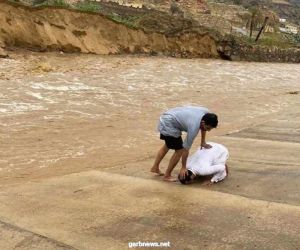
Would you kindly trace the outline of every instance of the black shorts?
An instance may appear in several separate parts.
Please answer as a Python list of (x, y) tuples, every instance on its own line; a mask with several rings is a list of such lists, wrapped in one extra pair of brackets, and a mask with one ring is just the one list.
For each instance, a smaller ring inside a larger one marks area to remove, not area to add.
[(183, 148), (183, 141), (181, 136), (177, 138), (170, 136), (166, 136), (162, 134), (160, 134), (160, 139), (165, 141), (166, 146), (170, 149), (179, 150)]

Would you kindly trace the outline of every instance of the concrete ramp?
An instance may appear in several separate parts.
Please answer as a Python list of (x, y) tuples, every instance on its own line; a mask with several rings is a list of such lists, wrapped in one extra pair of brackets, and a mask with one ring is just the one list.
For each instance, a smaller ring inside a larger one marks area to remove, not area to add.
[[(199, 188), (229, 193), (255, 199), (285, 203), (296, 205), (300, 205), (300, 184), (299, 180), (300, 176), (300, 165), (298, 155), (300, 151), (300, 144), (296, 143), (254, 139), (222, 136), (213, 138), (213, 141), (221, 143), (227, 146), (230, 152), (229, 165), (230, 176), (225, 181), (212, 186), (208, 188), (202, 185), (203, 180), (200, 179), (192, 185)], [(111, 173), (117, 173), (129, 176), (133, 176), (146, 179), (161, 181), (161, 178), (155, 177), (148, 172), (153, 162), (153, 158), (109, 168), (104, 170)], [(168, 159), (164, 159), (161, 165), (162, 170), (165, 170), (168, 163)], [(174, 176), (178, 174), (180, 164), (174, 169)], [(196, 149), (194, 148), (191, 153)], [(171, 153), (167, 156), (170, 157)]]
[[(300, 121), (297, 115), (294, 114), (285, 120), (272, 120), (254, 127), (244, 129), (238, 132), (230, 134), (229, 136), (233, 137), (246, 138), (250, 138), (263, 140), (282, 141), (288, 141), (293, 142), (300, 143)], [(295, 120), (296, 117), (299, 120)]]
[(72, 250), (76, 248), (68, 246), (62, 243), (38, 234), (31, 232), (10, 224), (5, 223), (0, 221), (0, 230), (1, 232), (0, 237), (1, 249), (20, 249), (41, 250), (39, 249), (48, 250), (54, 250), (52, 249), (61, 250)]
[[(46, 180), (42, 182), (28, 183), (21, 186), (7, 186), (2, 189), (0, 195), (0, 219), (7, 224), (11, 224), (70, 246), (80, 249), (127, 249), (128, 242), (147, 241), (161, 242), (170, 241), (172, 249), (275, 249), (296, 249), (300, 244), (299, 232), (300, 226), (297, 222), (300, 216), (300, 207), (290, 205), (249, 199), (240, 196), (205, 190), (198, 187), (167, 183), (116, 174), (94, 171), (90, 171)], [(1, 239), (0, 246), (5, 239)]]

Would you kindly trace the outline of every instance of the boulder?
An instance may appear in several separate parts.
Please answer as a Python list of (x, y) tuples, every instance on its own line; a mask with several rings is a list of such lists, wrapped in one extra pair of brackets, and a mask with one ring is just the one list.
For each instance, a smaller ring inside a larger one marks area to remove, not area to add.
[(0, 46), (0, 58), (8, 58), (9, 56), (7, 52), (2, 48)]

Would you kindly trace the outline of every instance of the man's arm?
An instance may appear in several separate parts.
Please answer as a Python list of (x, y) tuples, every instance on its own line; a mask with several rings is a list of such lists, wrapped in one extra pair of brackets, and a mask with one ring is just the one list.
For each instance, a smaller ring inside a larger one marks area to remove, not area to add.
[(186, 168), (187, 159), (189, 154), (189, 150), (184, 148), (183, 150), (182, 159), (182, 167)]
[(201, 130), (201, 142), (200, 149), (205, 148), (211, 148), (212, 146), (208, 144), (206, 144), (206, 139), (205, 141), (206, 137), (206, 131), (202, 129)]
[(189, 149), (187, 149), (183, 148), (182, 161), (182, 167), (180, 171), (179, 176), (182, 178), (184, 178), (184, 176), (187, 170), (186, 168), (187, 160), (189, 153)]

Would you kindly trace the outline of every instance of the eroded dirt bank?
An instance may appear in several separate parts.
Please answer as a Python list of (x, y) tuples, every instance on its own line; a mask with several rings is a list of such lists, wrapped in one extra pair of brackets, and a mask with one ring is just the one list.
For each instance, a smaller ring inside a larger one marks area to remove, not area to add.
[(114, 22), (99, 14), (84, 13), (78, 11), (47, 7), (39, 8), (32, 8), (0, 1), (0, 45), (5, 46), (14, 46), (35, 49), (42, 51), (53, 50), (61, 50), (67, 52), (77, 52), (101, 54), (140, 53), (162, 53), (168, 55), (174, 55), (211, 58), (218, 57), (217, 47), (215, 39), (207, 32), (191, 31), (180, 31), (168, 35), (154, 32), (147, 33), (140, 29), (132, 29), (122, 24)]

